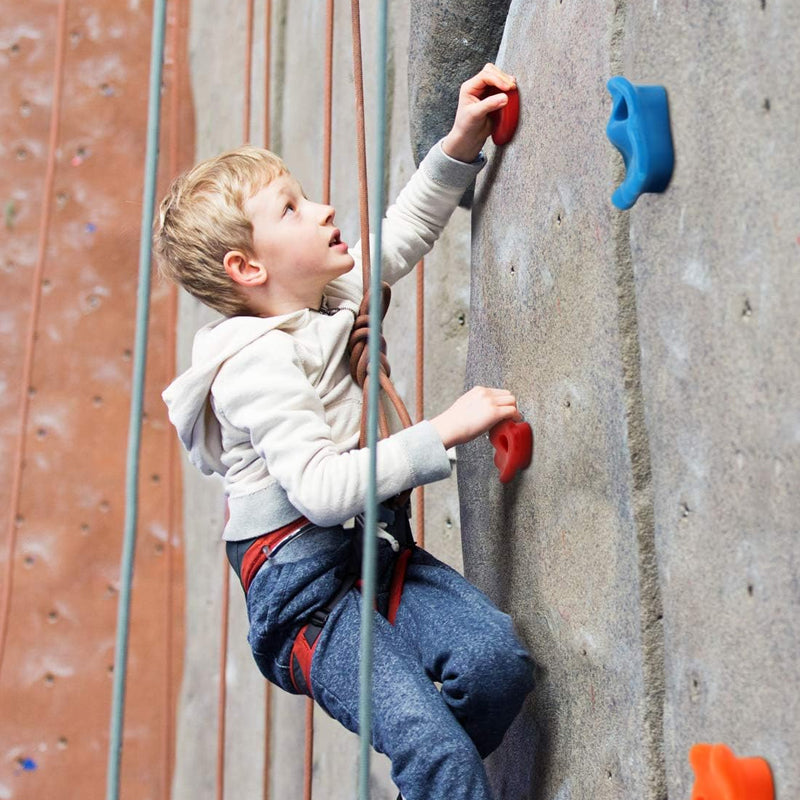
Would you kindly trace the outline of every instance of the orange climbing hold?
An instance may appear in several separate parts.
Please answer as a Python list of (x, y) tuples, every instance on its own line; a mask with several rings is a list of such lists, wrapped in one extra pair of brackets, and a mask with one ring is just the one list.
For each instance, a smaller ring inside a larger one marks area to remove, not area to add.
[(533, 438), (531, 426), (525, 422), (515, 422), (511, 420), (504, 420), (493, 427), (489, 433), (489, 439), (495, 450), (494, 462), (500, 472), (500, 481), (505, 484), (512, 480), (517, 471), (525, 469), (529, 466), (532, 458)]
[(738, 758), (725, 744), (697, 744), (690, 749), (689, 759), (696, 776), (696, 781), (690, 800), (774, 800), (774, 789), (771, 771), (767, 761), (760, 757)]

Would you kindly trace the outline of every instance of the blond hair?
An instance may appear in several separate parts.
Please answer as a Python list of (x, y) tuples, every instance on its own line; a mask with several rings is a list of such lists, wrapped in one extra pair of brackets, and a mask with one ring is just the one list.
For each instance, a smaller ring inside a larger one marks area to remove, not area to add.
[(248, 145), (201, 162), (175, 180), (160, 205), (159, 214), (154, 226), (154, 246), (160, 271), (163, 276), (177, 283), (202, 302), (226, 316), (234, 316), (250, 313), (244, 299), (224, 269), (223, 260), (226, 253), (236, 249), (248, 256), (253, 256), (253, 226), (244, 211), (245, 202), (274, 179), (289, 172), (286, 166), (278, 156), (266, 150)]

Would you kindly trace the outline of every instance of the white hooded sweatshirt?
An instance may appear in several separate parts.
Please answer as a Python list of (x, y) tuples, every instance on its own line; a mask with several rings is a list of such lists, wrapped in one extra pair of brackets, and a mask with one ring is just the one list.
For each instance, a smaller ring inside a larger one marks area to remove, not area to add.
[[(364, 511), (367, 493), (369, 451), (357, 449), (363, 394), (349, 374), (347, 343), (362, 296), (360, 244), (350, 250), (356, 264), (351, 271), (327, 285), (321, 310), (305, 309), (269, 318), (241, 316), (225, 318), (206, 325), (195, 335), (191, 366), (162, 393), (171, 419), (193, 464), (206, 474), (222, 474), (230, 513), (222, 538), (232, 541), (247, 539), (279, 528), (302, 515), (321, 526), (337, 525)], [(449, 158), (437, 143), (386, 214), (383, 226), (382, 278), (391, 284), (410, 271), (432, 247), (467, 188), (485, 163), (482, 156), (470, 165)], [(380, 440), (377, 447), (377, 491), (380, 502), (406, 489), (445, 478), (451, 473), (450, 461), (437, 431), (427, 420)]]

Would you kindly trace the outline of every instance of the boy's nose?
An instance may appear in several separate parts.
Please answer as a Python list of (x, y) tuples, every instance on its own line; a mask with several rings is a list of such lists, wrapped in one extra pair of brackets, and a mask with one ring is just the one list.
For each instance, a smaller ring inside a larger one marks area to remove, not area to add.
[(327, 205), (321, 205), (321, 216), (322, 224), (332, 223), (335, 216), (335, 210), (333, 206)]

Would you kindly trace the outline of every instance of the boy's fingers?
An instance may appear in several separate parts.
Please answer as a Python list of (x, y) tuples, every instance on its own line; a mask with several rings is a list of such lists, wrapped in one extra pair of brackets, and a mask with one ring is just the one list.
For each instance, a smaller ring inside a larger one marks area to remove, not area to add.
[(510, 74), (505, 72), (492, 63), (487, 63), (483, 69), (501, 81), (504, 85), (509, 87), (515, 85), (516, 81), (515, 77)]
[(487, 97), (474, 104), (470, 110), (473, 115), (477, 117), (486, 116), (491, 113), (498, 110), (508, 104), (508, 95), (501, 92)]
[(510, 394), (495, 397), (496, 405), (506, 407), (516, 407), (516, 399), (513, 395), (509, 393)]
[(480, 100), (476, 98), (470, 105), (462, 107), (461, 112), (461, 116), (462, 124), (466, 127), (482, 126), (486, 125), (490, 114), (498, 110), (506, 105), (508, 101), (506, 94), (499, 94)]
[(495, 65), (491, 63), (487, 63), (478, 75), (493, 83), (497, 83), (501, 84), (502, 88), (511, 88), (516, 82), (513, 76), (501, 70)]
[(491, 86), (501, 90), (510, 90), (516, 86), (516, 82), (514, 77), (503, 72), (492, 64), (487, 64), (480, 72), (462, 84), (462, 89), (471, 95), (475, 95), (479, 96), (486, 87)]

